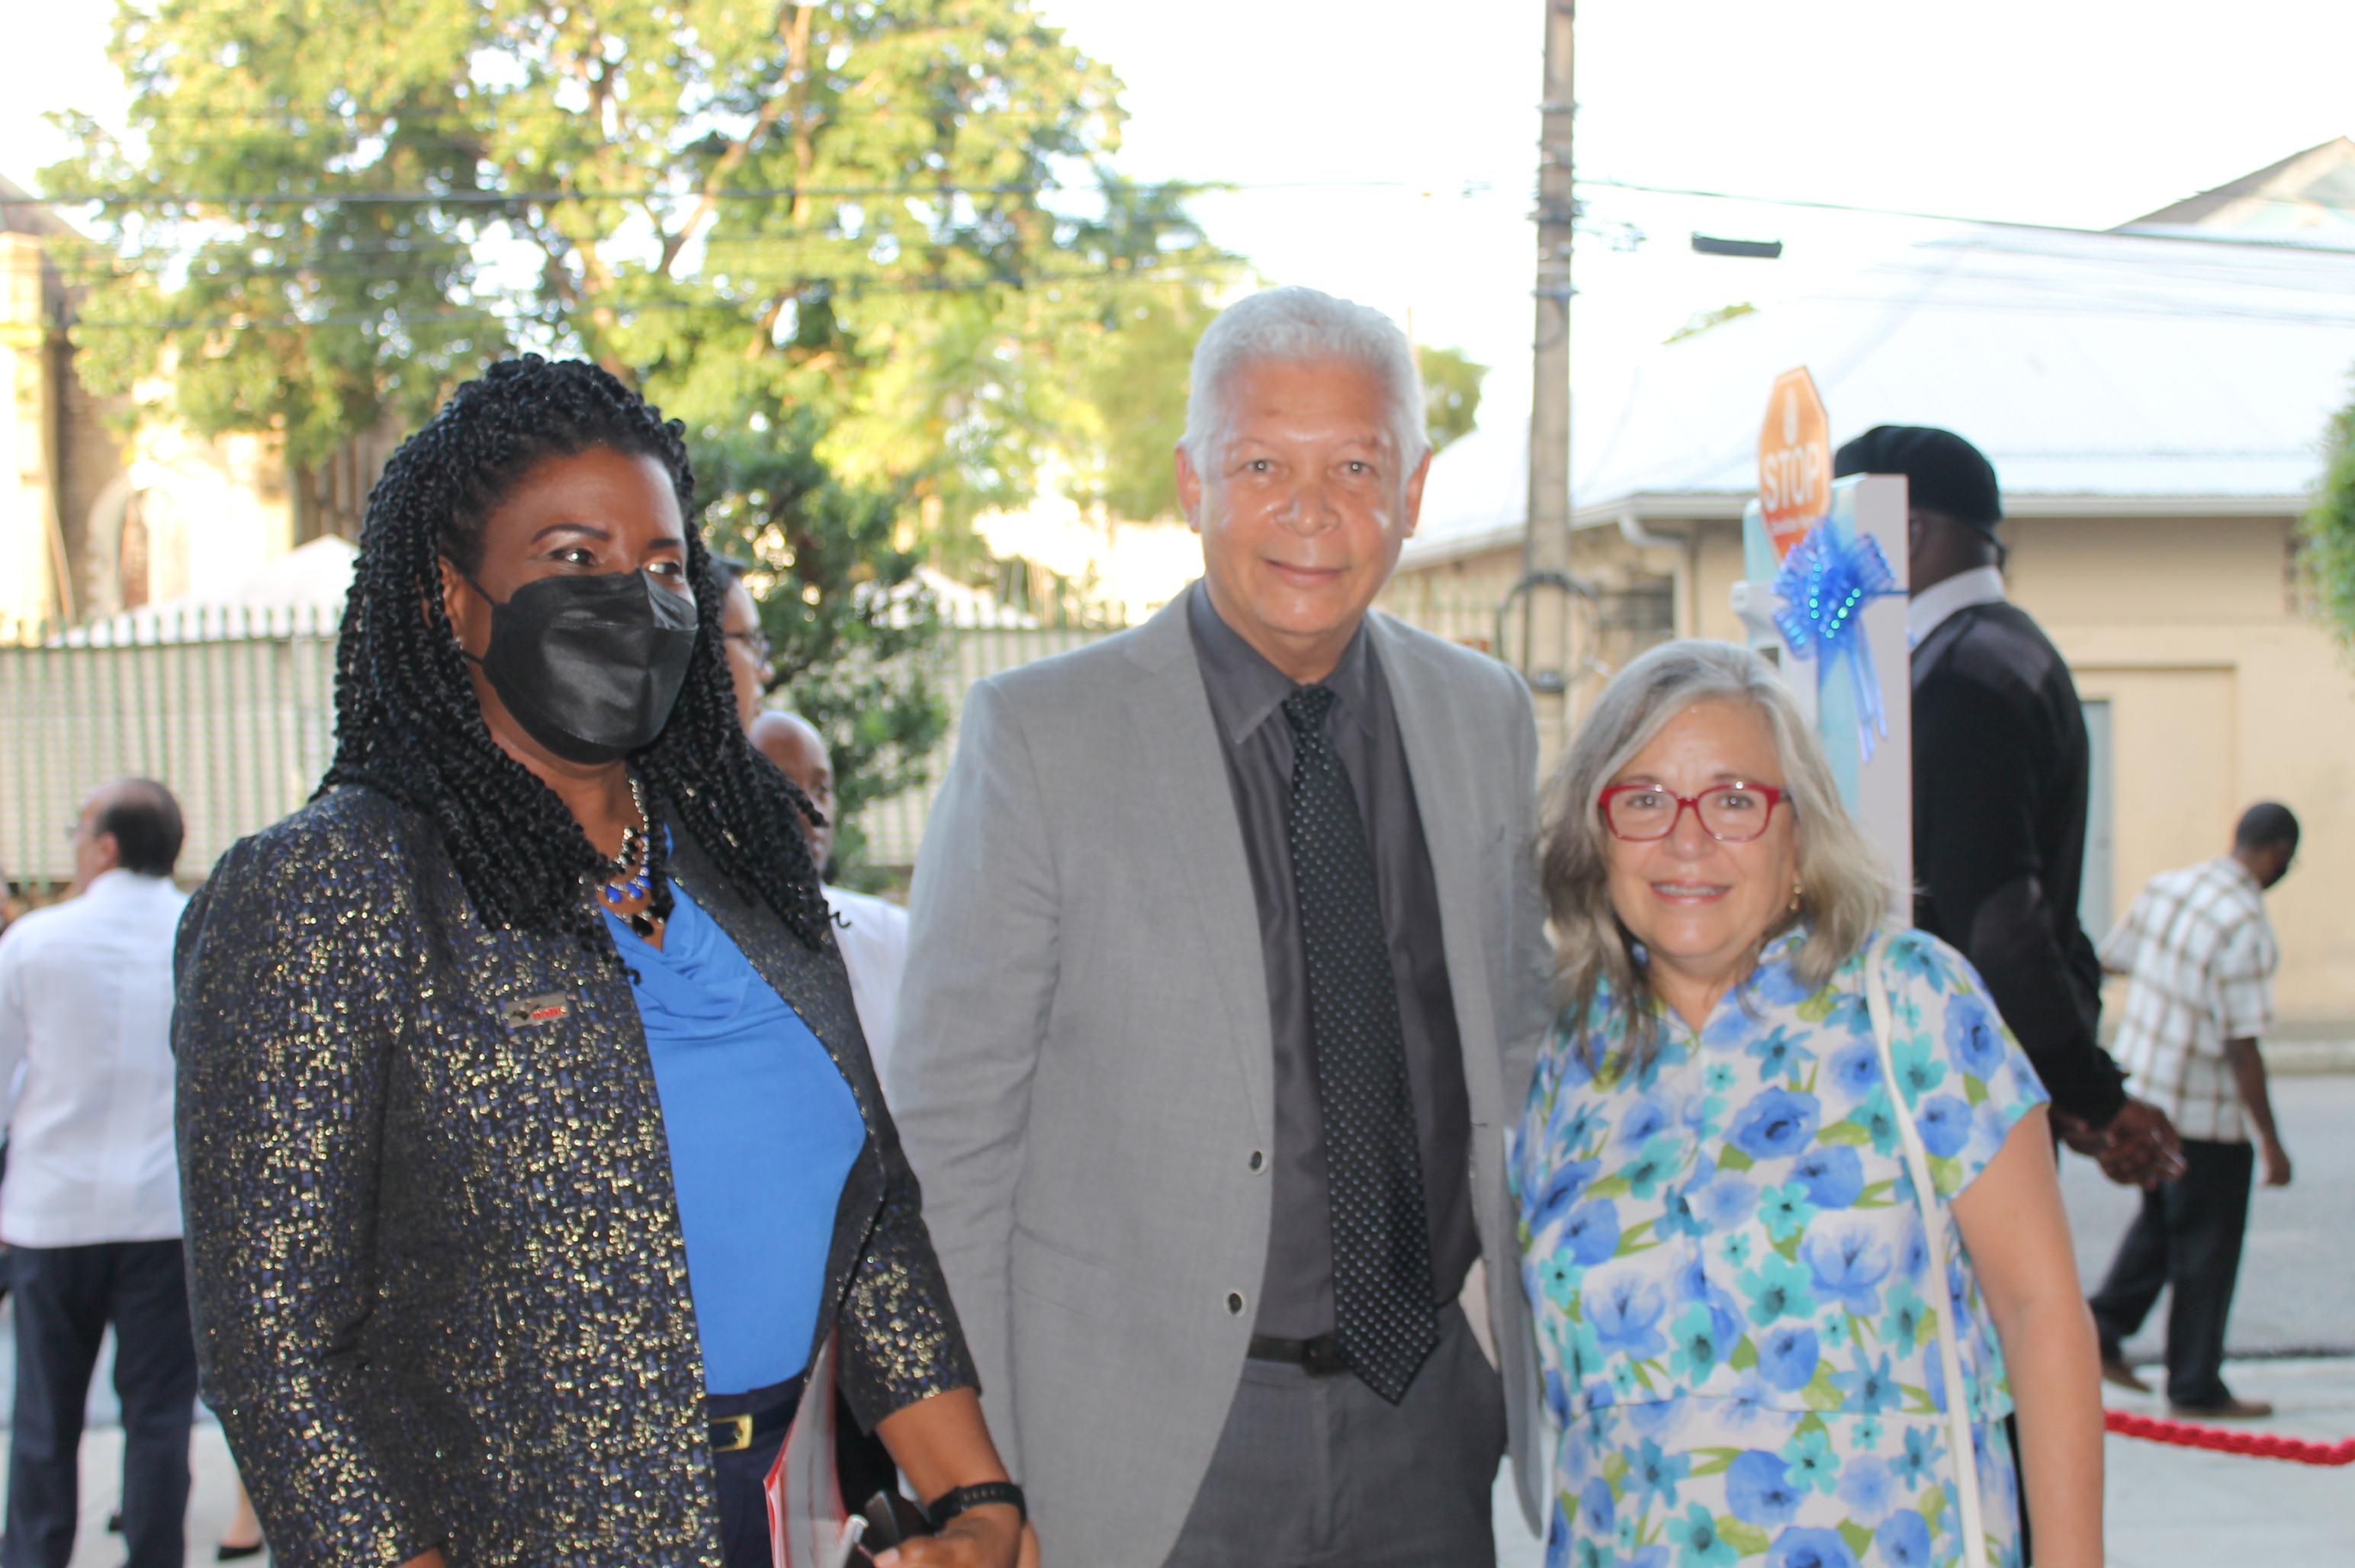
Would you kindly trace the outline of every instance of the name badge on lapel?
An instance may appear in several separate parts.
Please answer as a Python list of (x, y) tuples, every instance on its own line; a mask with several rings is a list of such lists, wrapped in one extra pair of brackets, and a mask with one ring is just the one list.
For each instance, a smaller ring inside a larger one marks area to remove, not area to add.
[(570, 1009), (570, 998), (566, 993), (549, 993), (522, 998), (506, 1004), (502, 1014), (506, 1026), (512, 1031), (549, 1023), (567, 1017)]

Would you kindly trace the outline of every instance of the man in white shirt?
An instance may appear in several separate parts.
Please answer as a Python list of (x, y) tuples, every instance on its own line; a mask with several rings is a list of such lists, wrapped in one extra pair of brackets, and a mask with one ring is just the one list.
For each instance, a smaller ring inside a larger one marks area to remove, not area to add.
[[(829, 880), (823, 890), (835, 916), (837, 940), (847, 969), (856, 1007), (879, 1082), (889, 1084), (888, 1068), (896, 1020), (897, 998), (907, 950), (908, 915), (903, 909), (884, 900), (836, 886)], [(828, 749), (819, 732), (800, 716), (774, 710), (761, 714), (750, 731), (753, 743), (799, 785), (828, 820), (807, 829), (813, 857), (823, 875), (831, 876), (836, 802), (834, 775)]]
[(2173, 1290), (2167, 1335), (2168, 1397), (2176, 1413), (2203, 1418), (2264, 1416), (2271, 1405), (2235, 1398), (2221, 1379), (2226, 1322), (2237, 1278), (2257, 1153), (2262, 1153), (2266, 1186), (2287, 1186), (2292, 1167), (2277, 1136), (2259, 1042), (2273, 1019), (2271, 983), (2279, 956), (2261, 896), (2291, 867), (2300, 837), (2298, 820), (2285, 805), (2262, 802), (2243, 813), (2230, 854), (2155, 877), (2100, 948), (2104, 968), (2131, 980), (2116, 1045), (2134, 1094), (2162, 1108), (2179, 1132), (2186, 1168), (2179, 1177), (2151, 1186), (2091, 1307), (2101, 1339), (2105, 1378), (2138, 1391), (2146, 1386), (2122, 1361), (2118, 1345), (2139, 1328), (2163, 1286)]
[(115, 1379), (125, 1436), (122, 1515), (131, 1568), (181, 1568), (189, 1481), (189, 1437), (197, 1376), (186, 1293), (174, 1124), (174, 1063), (169, 1046), (175, 933), (186, 901), (170, 881), (184, 836), (180, 807), (162, 784), (126, 778), (101, 786), (85, 802), (72, 834), (78, 897), (18, 919), (0, 939), (0, 1087), (5, 1087), (10, 1157), (0, 1194), (0, 1239), (9, 1244), (16, 1307), (16, 1381), (1, 1563), (7, 1568), (64, 1568), (72, 1554), (78, 1510), (78, 1452), (90, 1380), (106, 1328), (116, 1331)]

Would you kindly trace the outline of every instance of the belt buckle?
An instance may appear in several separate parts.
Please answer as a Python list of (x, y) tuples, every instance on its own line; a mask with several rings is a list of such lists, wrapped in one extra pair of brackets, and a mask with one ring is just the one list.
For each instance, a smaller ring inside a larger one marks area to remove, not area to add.
[(1302, 1342), (1302, 1364), (1304, 1371), (1313, 1377), (1324, 1377), (1342, 1374), (1350, 1370), (1337, 1335), (1325, 1335)]
[(724, 1427), (731, 1429), (732, 1435), (727, 1441), (714, 1441), (713, 1447), (714, 1453), (726, 1453), (744, 1450), (751, 1446), (753, 1435), (753, 1416), (748, 1413), (713, 1419), (711, 1424), (715, 1429)]

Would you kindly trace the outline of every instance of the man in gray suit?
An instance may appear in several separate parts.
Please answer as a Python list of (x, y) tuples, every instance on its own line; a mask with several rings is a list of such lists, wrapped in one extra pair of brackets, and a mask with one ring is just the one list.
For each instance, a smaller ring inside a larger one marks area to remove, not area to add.
[[(1414, 525), (1429, 455), (1420, 385), (1405, 337), (1378, 312), (1290, 287), (1241, 301), (1209, 327), (1196, 353), (1178, 486), (1204, 549), (1205, 576), (1145, 626), (977, 684), (920, 856), (891, 1096), (1007, 1461), (1026, 1485), (1049, 1568), (1493, 1564), (1490, 1493), (1508, 1430), (1534, 1522), (1534, 1354), (1502, 1158), (1547, 1021), (1547, 957), (1529, 851), (1536, 741), (1526, 689), (1506, 666), (1369, 612)], [(1485, 1249), (1490, 1364), (1459, 1300)]]

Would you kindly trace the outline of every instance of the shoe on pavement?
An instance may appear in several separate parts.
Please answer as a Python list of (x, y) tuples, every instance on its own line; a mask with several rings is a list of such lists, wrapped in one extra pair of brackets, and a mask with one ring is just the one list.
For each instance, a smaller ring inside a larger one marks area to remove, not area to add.
[(2169, 1403), (2169, 1413), (2174, 1417), (2195, 1420), (2228, 1420), (2256, 1419), (2272, 1416), (2275, 1407), (2269, 1402), (2243, 1400), (2236, 1397), (2229, 1397), (2219, 1403), (2194, 1405)]
[(2115, 1356), (2103, 1358), (2101, 1371), (2104, 1381), (2122, 1388), (2139, 1393), (2150, 1393), (2153, 1389), (2123, 1359)]

